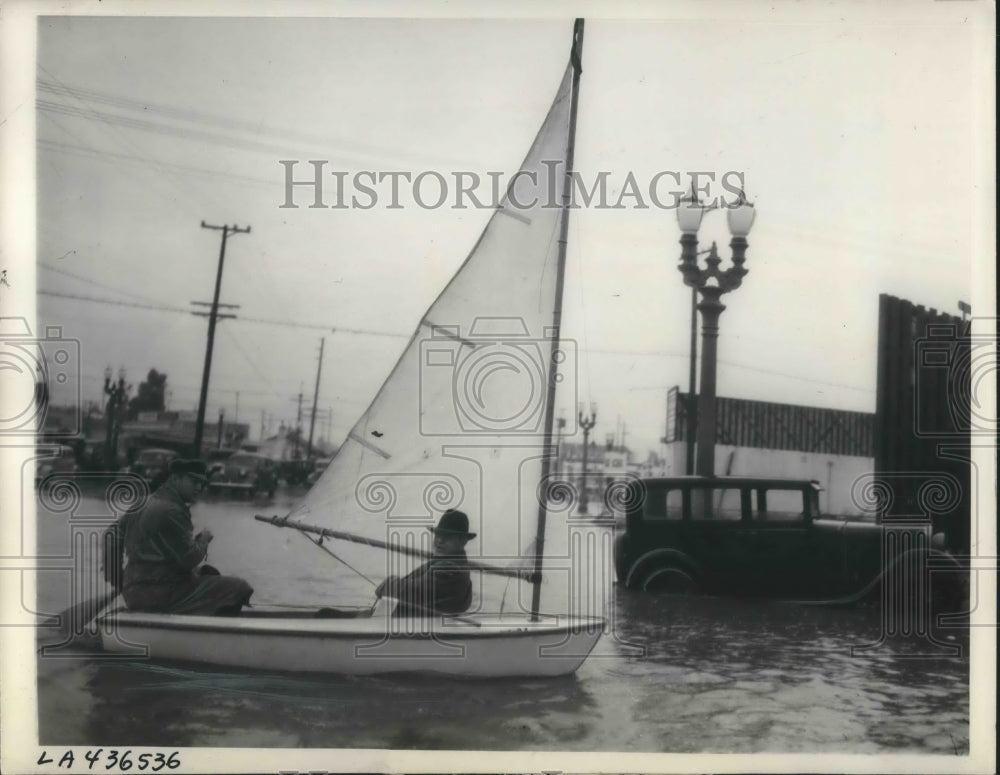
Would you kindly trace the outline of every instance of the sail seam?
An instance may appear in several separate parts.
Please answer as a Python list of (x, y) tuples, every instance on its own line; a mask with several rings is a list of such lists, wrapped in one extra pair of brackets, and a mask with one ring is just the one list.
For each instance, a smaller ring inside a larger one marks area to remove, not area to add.
[(392, 457), (389, 453), (383, 450), (363, 437), (352, 431), (349, 434), (349, 438), (383, 458), (387, 460)]

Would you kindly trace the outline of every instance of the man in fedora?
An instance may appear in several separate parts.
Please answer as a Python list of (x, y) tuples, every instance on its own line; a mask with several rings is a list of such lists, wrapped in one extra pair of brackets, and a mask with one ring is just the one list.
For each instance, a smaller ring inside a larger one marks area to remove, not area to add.
[(376, 597), (391, 597), (399, 600), (394, 616), (417, 616), (432, 613), (458, 614), (467, 611), (472, 601), (472, 584), (464, 546), (477, 535), (469, 532), (469, 517), (464, 512), (450, 509), (443, 513), (436, 527), (429, 528), (434, 535), (433, 558), (404, 577), (388, 576), (376, 590)]
[(146, 506), (129, 527), (125, 544), (128, 561), (124, 571), (122, 594), (129, 609), (138, 611), (209, 615), (235, 615), (249, 602), (253, 588), (241, 578), (219, 575), (215, 569), (203, 564), (213, 535), (207, 528), (195, 536), (189, 507), (207, 483), (207, 465), (201, 460), (176, 459), (170, 463), (167, 481), (153, 493)]

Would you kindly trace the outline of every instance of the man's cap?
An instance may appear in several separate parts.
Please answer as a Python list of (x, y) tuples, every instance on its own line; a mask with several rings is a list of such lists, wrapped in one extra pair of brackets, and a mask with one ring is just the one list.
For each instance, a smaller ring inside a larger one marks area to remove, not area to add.
[(207, 481), (207, 466), (205, 462), (199, 459), (182, 459), (178, 458), (173, 460), (169, 465), (169, 473), (172, 475), (185, 475), (193, 477), (202, 481)]
[(475, 538), (477, 534), (468, 532), (469, 524), (469, 520), (467, 515), (461, 511), (450, 509), (443, 513), (436, 527), (429, 528), (433, 533), (441, 535), (444, 537), (459, 537), (463, 538), (467, 541)]

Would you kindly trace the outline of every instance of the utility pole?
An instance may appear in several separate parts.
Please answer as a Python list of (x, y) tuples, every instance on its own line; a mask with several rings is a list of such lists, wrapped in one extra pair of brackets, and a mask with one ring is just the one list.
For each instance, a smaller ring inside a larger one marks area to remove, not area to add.
[[(250, 233), (250, 227), (242, 228), (227, 225), (219, 226), (210, 225), (202, 221), (200, 226), (203, 228), (222, 231), (222, 235), (214, 294), (210, 312), (206, 351), (195, 432), (194, 447), (194, 457), (200, 457), (210, 373), (216, 323), (219, 316), (219, 300), (227, 239), (229, 234)], [(221, 317), (236, 317), (233, 315), (225, 315)], [(230, 308), (235, 305), (222, 305)]]
[(313, 401), (311, 411), (310, 429), (307, 447), (307, 459), (312, 458), (312, 446), (317, 407), (324, 348), (325, 344), (325, 336), (321, 341)]
[(266, 416), (266, 411), (261, 409), (261, 415), (260, 438), (262, 442), (265, 438)]

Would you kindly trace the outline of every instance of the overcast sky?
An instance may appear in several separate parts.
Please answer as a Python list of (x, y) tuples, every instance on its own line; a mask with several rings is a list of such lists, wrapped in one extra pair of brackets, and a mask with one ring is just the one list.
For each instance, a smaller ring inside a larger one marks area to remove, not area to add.
[[(26, 64), (8, 98), (29, 97), (36, 79), (37, 191), (37, 290), (92, 298), (39, 295), (36, 321), (80, 340), (84, 400), (99, 400), (103, 368), (124, 366), (136, 385), (151, 367), (167, 372), (171, 409), (195, 409), (205, 348), (206, 319), (144, 306), (187, 309), (212, 297), (221, 234), (199, 224), (251, 226), (228, 242), (221, 301), (242, 306), (217, 332), (208, 415), (236, 413), (258, 434), (262, 411), (290, 422), (300, 387), (311, 397), (320, 337), (326, 338), (319, 406), (333, 409), (333, 436), (344, 436), (391, 368), (420, 316), (467, 255), (489, 217), (488, 209), (447, 207), (418, 208), (404, 183), (400, 209), (389, 208), (388, 183), (377, 185), (379, 202), (371, 209), (310, 209), (311, 193), (296, 191), (297, 209), (286, 209), (283, 160), (299, 160), (296, 176), (310, 176), (309, 159), (326, 160), (327, 205), (334, 201), (332, 171), (359, 172), (514, 173), (547, 112), (568, 58), (573, 18), (523, 20), (239, 19), (52, 17), (39, 20), (36, 70)], [(850, 4), (778, 6), (743, 4), (656, 5), (662, 21), (587, 19), (575, 165), (588, 183), (607, 172), (608, 203), (616, 203), (631, 172), (645, 201), (626, 196), (621, 209), (582, 208), (571, 215), (563, 334), (579, 347), (579, 397), (598, 404), (597, 439), (627, 423), (628, 443), (644, 455), (663, 433), (666, 388), (687, 385), (690, 295), (677, 270), (680, 237), (673, 211), (652, 206), (647, 188), (658, 172), (663, 202), (692, 173), (740, 173), (757, 210), (743, 287), (726, 297), (719, 344), (719, 395), (874, 412), (878, 295), (885, 292), (957, 315), (959, 298), (987, 314), (993, 301), (987, 224), (992, 217), (992, 69), (989, 6), (979, 3), (899, 3), (877, 9)], [(31, 265), (13, 256), (2, 314), (31, 314)], [(723, 212), (705, 217), (701, 248), (716, 240), (728, 263), (728, 235)], [(423, 198), (437, 198), (429, 181)]]

